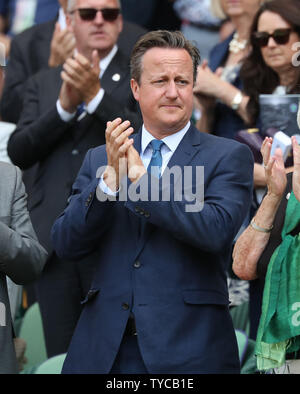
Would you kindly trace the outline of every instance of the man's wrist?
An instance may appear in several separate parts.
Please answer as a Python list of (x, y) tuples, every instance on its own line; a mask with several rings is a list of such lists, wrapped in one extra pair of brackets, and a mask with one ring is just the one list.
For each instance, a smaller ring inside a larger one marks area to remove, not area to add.
[(89, 114), (94, 113), (96, 109), (102, 100), (105, 92), (103, 88), (100, 88), (95, 96), (93, 96), (93, 98), (88, 101), (85, 101), (86, 105), (86, 109)]
[(57, 111), (60, 117), (64, 122), (68, 122), (72, 120), (75, 117), (76, 113), (76, 109), (72, 112), (70, 112), (64, 109), (61, 104), (60, 99), (58, 99), (56, 103), (56, 105)]
[(64, 62), (59, 61), (59, 59), (57, 57), (50, 55), (48, 62), (49, 67), (57, 67), (63, 63)]
[(116, 173), (116, 172), (113, 167), (109, 166), (107, 166), (102, 176), (102, 179), (105, 184), (110, 190), (113, 193), (117, 193), (119, 188), (118, 181), (118, 176)]

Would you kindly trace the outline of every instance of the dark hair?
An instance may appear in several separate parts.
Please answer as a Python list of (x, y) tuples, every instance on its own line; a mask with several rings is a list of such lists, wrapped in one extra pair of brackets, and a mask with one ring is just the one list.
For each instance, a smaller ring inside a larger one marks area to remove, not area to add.
[(188, 41), (180, 31), (156, 30), (158, 31), (152, 31), (143, 35), (135, 45), (132, 52), (131, 57), (130, 65), (131, 71), (131, 77), (136, 80), (139, 85), (141, 76), (142, 68), (142, 59), (145, 53), (152, 48), (158, 47), (162, 48), (185, 49), (189, 54), (193, 62), (194, 82), (195, 82), (197, 74), (197, 68), (200, 62), (200, 54), (198, 49), (189, 41)]
[[(262, 56), (260, 48), (253, 42), (253, 33), (257, 31), (258, 23), (259, 19), (263, 12), (268, 11), (278, 14), (288, 23), (292, 26), (293, 30), (300, 36), (300, 2), (297, 0), (272, 0), (272, 1), (264, 3), (259, 9), (253, 21), (250, 33), (250, 41), (252, 48), (251, 52), (244, 62), (241, 69), (240, 74), (242, 81), (243, 81), (244, 91), (250, 98), (247, 109), (252, 124), (255, 124), (259, 111), (259, 94), (272, 94), (275, 89), (280, 83), (278, 74), (273, 69), (266, 65)], [(290, 93), (296, 93), (300, 92), (300, 78), (298, 78), (291, 89)]]

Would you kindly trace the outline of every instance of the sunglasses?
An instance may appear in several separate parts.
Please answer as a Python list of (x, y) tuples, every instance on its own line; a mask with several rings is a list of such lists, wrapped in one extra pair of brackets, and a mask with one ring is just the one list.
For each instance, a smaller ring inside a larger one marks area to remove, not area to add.
[(76, 11), (78, 11), (80, 18), (84, 21), (92, 21), (94, 20), (99, 10), (102, 14), (102, 16), (105, 21), (112, 22), (116, 20), (120, 13), (120, 9), (118, 8), (106, 8), (102, 9), (88, 8), (77, 8), (79, 9), (75, 9), (72, 13)]
[(256, 45), (260, 47), (265, 47), (268, 45), (270, 37), (272, 37), (276, 43), (280, 45), (284, 45), (288, 43), (292, 29), (290, 28), (286, 28), (288, 29), (277, 29), (271, 34), (270, 34), (266, 32), (257, 32), (253, 33), (253, 40)]

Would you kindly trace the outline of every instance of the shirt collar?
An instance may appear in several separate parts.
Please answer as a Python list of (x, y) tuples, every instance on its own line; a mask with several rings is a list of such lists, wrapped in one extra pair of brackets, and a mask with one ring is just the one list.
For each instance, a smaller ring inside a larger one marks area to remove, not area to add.
[(62, 7), (60, 7), (59, 10), (58, 20), (60, 27), (61, 30), (65, 30), (67, 28), (66, 21), (66, 17), (64, 11)]
[[(161, 140), (164, 142), (168, 149), (174, 153), (177, 148), (179, 144), (190, 127), (190, 120), (185, 127), (179, 131), (175, 133), (165, 137)], [(141, 155), (143, 155), (149, 144), (153, 139), (155, 139), (151, 133), (146, 129), (144, 125), (142, 127), (141, 149)]]
[(115, 44), (111, 51), (109, 53), (106, 57), (100, 60), (100, 76), (101, 78), (103, 74), (109, 65), (111, 61), (115, 55), (118, 49), (118, 46)]

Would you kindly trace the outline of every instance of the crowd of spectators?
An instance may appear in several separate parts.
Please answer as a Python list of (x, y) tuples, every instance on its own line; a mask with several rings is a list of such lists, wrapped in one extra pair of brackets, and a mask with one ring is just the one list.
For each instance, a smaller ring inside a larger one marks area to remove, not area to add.
[[(292, 136), (289, 161), (285, 163), (281, 151), (277, 149), (273, 157), (270, 153), (275, 136), (261, 133), (260, 95), (300, 95), (300, 69), (296, 58), (300, 36), (300, 0), (242, 0), (234, 2), (227, 0), (93, 0), (93, 7), (99, 6), (94, 15), (88, 0), (0, 0), (0, 58), (5, 77), (0, 84), (0, 98), (1, 128), (10, 130), (6, 138), (0, 140), (5, 146), (5, 152), (0, 159), (11, 162), (21, 169), (28, 199), (28, 211), (38, 241), (48, 254), (44, 269), (35, 280), (21, 288), (10, 285), (12, 299), (15, 292), (21, 291), (20, 308), (23, 312), (38, 301), (43, 322), (48, 358), (67, 352), (83, 306), (81, 301), (88, 296), (97, 259), (82, 259), (73, 263), (58, 257), (51, 242), (51, 228), (56, 219), (67, 206), (74, 182), (87, 152), (92, 148), (104, 144), (107, 123), (118, 117), (129, 120), (136, 131), (143, 125), (141, 113), (130, 87), (130, 55), (135, 44), (147, 31), (158, 30), (181, 31), (200, 51), (201, 58), (194, 86), (194, 109), (191, 121), (201, 133), (211, 134), (223, 139), (236, 140), (239, 132), (248, 129), (260, 135), (262, 142), (260, 160), (254, 163), (253, 178), (253, 201), (232, 244), (233, 255), (227, 263), (230, 309), (249, 302), (250, 338), (256, 342), (258, 331), (262, 342), (261, 321), (264, 304), (266, 283), (270, 283), (268, 267), (274, 253), (285, 241), (285, 220), (289, 195), (297, 210), (300, 211), (300, 183), (299, 140)], [(294, 238), (299, 237), (299, 221), (287, 233)], [(288, 358), (299, 357), (296, 349)], [(104, 11), (109, 8), (120, 9), (114, 13)], [(264, 198), (257, 198), (257, 190), (262, 191)], [(300, 248), (296, 241), (293, 253)], [(300, 373), (298, 363), (293, 372)], [(257, 352), (261, 356), (261, 346)]]

